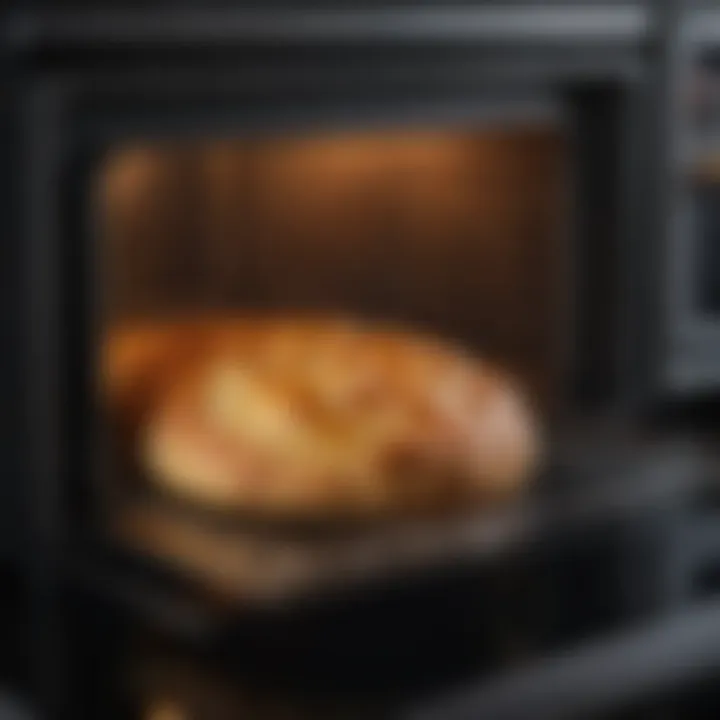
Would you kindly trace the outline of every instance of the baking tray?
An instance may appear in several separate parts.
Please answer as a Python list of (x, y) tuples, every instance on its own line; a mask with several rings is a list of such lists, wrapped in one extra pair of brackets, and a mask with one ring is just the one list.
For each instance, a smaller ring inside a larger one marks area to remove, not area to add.
[(126, 498), (109, 517), (111, 542), (115, 550), (141, 559), (145, 566), (169, 574), (212, 595), (215, 600), (233, 607), (281, 604), (409, 574), (424, 573), (458, 563), (488, 563), (575, 530), (585, 530), (603, 522), (646, 513), (656, 513), (690, 495), (703, 483), (703, 458), (697, 447), (681, 443), (625, 443), (619, 445), (565, 443), (563, 455), (557, 453), (531, 491), (501, 508), (468, 511), (436, 518), (402, 521), (313, 532), (260, 528), (240, 521), (228, 522), (158, 495), (141, 493)]

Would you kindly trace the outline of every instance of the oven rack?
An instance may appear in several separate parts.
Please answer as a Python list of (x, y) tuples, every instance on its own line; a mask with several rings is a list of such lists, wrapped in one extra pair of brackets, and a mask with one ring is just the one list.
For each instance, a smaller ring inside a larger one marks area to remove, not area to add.
[[(547, 547), (561, 548), (580, 534), (623, 541), (626, 604), (644, 612), (649, 605), (671, 605), (683, 581), (677, 577), (677, 565), (688, 566), (674, 549), (707, 546), (703, 551), (709, 558), (712, 517), (698, 526), (695, 545), (678, 541), (678, 534), (694, 527), (695, 509), (691, 521), (684, 520), (690, 506), (701, 493), (708, 471), (695, 447), (689, 453), (664, 445), (639, 455), (632, 463), (625, 457), (621, 463), (586, 456), (584, 472), (569, 468), (557, 469), (558, 486), (498, 511), (429, 525), (373, 531), (366, 535), (280, 541), (281, 551), (304, 559), (307, 571), (250, 587), (233, 576), (223, 584), (212, 585), (213, 562), (208, 564), (208, 573), (199, 576), (193, 568), (140, 542), (134, 545), (114, 540), (78, 555), (74, 570), (82, 587), (136, 616), (144, 616), (176, 635), (207, 640), (226, 634), (228, 625), (242, 618), (300, 608), (353, 592), (368, 591), (412, 577), (435, 574), (457, 567), (483, 568)], [(262, 552), (262, 566), (269, 566), (277, 541), (252, 539)], [(231, 547), (244, 540), (224, 531), (221, 540)], [(157, 512), (172, 512), (161, 505)]]

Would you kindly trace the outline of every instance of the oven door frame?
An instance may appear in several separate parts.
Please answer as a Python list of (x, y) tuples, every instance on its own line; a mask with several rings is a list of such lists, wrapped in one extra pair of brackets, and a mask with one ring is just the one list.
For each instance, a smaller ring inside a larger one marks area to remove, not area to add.
[[(245, 70), (214, 66), (154, 71), (143, 67), (129, 71), (110, 70), (45, 69), (28, 76), (24, 101), (22, 156), (23, 212), (21, 228), (23, 292), (20, 309), (28, 332), (23, 352), (27, 418), (23, 446), (28, 482), (30, 573), (38, 630), (35, 648), (43, 701), (53, 713), (68, 705), (73, 683), (58, 668), (72, 674), (67, 662), (69, 628), (59, 598), (88, 580), (87, 556), (96, 540), (86, 521), (93, 516), (93, 495), (86, 480), (93, 470), (97, 446), (93, 395), (94, 379), (88, 361), (97, 346), (98, 324), (92, 281), (95, 262), (92, 244), (77, 241), (88, 234), (88, 218), (77, 212), (87, 204), (83, 179), (111, 140), (139, 135), (147, 137), (238, 129), (237, 115), (221, 118), (221, 108), (252, 115), (256, 126), (266, 127), (272, 117), (292, 126), (363, 118), (363, 126), (377, 120), (430, 119), (427, 113), (442, 106), (445, 119), (482, 114), (489, 119), (506, 116), (509, 106), (523, 113), (544, 108), (558, 88), (586, 82), (611, 87), (626, 99), (615, 122), (620, 130), (616, 170), (620, 173), (613, 203), (618, 215), (615, 239), (622, 251), (641, 258), (643, 250), (627, 242), (646, 221), (629, 199), (642, 187), (635, 150), (639, 134), (638, 109), (646, 98), (640, 55), (635, 47), (597, 55), (598, 65), (588, 69), (585, 47), (523, 54), (515, 47), (495, 55), (480, 47), (463, 48), (461, 53), (440, 46), (430, 72), (397, 50), (382, 59), (385, 75), (358, 65), (340, 48), (329, 53), (337, 59), (322, 71), (314, 61), (288, 68), (283, 62)], [(622, 256), (612, 290), (618, 307), (627, 307), (605, 339), (610, 356), (614, 402), (626, 408), (634, 374), (638, 315), (627, 271), (630, 257)], [(605, 377), (608, 361), (603, 355), (598, 377)], [(412, 90), (398, 96), (398, 87)]]
[[(361, 72), (346, 96), (339, 91), (349, 78), (347, 68), (324, 76), (315, 70), (294, 76), (284, 71), (271, 80), (263, 74), (189, 72), (49, 75), (38, 81), (27, 97), (26, 256), (28, 338), (27, 361), (32, 456), (45, 464), (37, 476), (54, 476), (68, 461), (68, 448), (85, 457), (98, 447), (92, 397), (96, 382), (86, 360), (96, 356), (100, 331), (98, 264), (91, 239), (94, 234), (93, 202), (84, 182), (106, 153), (124, 142), (258, 132), (346, 127), (366, 129), (376, 126), (425, 124), (448, 127), (518, 121), (551, 120), (567, 132), (573, 160), (570, 171), (575, 186), (569, 216), (573, 309), (557, 323), (575, 346), (569, 349), (567, 404), (570, 423), (632, 408), (639, 402), (632, 380), (641, 366), (637, 356), (643, 351), (633, 326), (636, 308), (632, 269), (644, 248), (627, 242), (643, 219), (632, 205), (633, 187), (639, 181), (633, 143), (644, 86), (635, 75), (623, 76), (621, 85), (605, 90), (589, 105), (565, 85), (573, 79), (554, 70), (544, 81), (490, 72), (455, 72), (453, 88), (439, 74), (435, 85), (420, 77), (415, 89), (401, 76), (399, 88), (410, 88), (410, 94), (398, 97), (397, 77), (385, 84)], [(615, 130), (605, 143), (598, 143), (587, 118), (598, 115)], [(85, 493), (69, 497), (68, 513), (89, 507)], [(597, 202), (598, 184), (613, 182), (614, 191)], [(613, 214), (613, 222), (598, 229), (594, 222), (601, 213)], [(298, 93), (298, 78), (308, 81), (308, 86)], [(83, 473), (79, 466), (69, 475)]]

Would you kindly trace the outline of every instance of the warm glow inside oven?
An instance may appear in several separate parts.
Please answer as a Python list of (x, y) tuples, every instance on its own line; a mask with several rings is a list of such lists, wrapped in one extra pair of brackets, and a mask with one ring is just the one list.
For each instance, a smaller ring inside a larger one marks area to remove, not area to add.
[[(560, 124), (544, 121), (492, 126), (369, 130), (211, 140), (129, 144), (114, 148), (97, 171), (97, 189), (100, 207), (102, 333), (108, 338), (119, 327), (193, 319), (312, 316), (351, 319), (437, 338), (502, 368), (513, 380), (543, 427), (562, 408), (568, 394), (565, 372), (569, 347), (570, 307), (569, 184), (565, 137)], [(199, 522), (187, 505), (158, 502), (138, 463), (138, 446), (111, 437), (112, 461), (100, 472), (107, 524), (132, 548), (174, 564), (223, 594), (247, 594), (250, 588), (267, 588), (316, 562), (283, 541), (236, 535)], [(352, 552), (357, 566), (369, 551)], [(422, 546), (424, 536), (408, 544)]]

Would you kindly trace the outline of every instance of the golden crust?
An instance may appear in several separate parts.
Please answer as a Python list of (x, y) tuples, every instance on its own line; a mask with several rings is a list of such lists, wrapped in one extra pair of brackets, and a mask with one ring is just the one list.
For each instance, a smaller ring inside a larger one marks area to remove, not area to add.
[(208, 320), (120, 329), (107, 338), (103, 368), (104, 388), (113, 414), (133, 436), (141, 463), (155, 483), (187, 498), (215, 506), (278, 516), (371, 515), (436, 508), (506, 494), (520, 487), (532, 469), (538, 451), (534, 423), (521, 395), (499, 371), (447, 344), (410, 333), (333, 320), (258, 320)]

